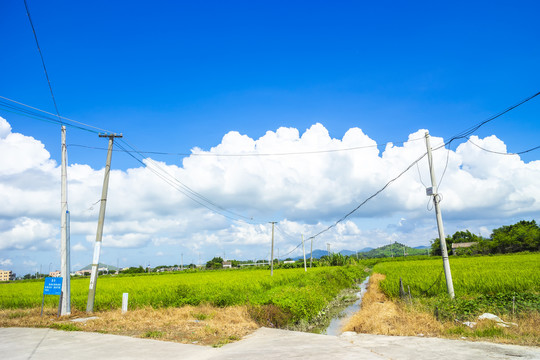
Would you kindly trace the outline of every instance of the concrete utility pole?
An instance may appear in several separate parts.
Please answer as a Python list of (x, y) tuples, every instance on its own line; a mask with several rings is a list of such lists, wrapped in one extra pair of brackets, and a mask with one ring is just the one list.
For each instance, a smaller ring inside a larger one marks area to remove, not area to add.
[(312, 268), (312, 261), (313, 257), (312, 259), (313, 245), (313, 238), (311, 238), (311, 243), (310, 258), (310, 268)]
[(86, 312), (90, 313), (93, 312), (97, 282), (99, 261), (103, 230), (106, 206), (111, 161), (114, 138), (121, 138), (123, 135), (109, 134), (99, 134), (99, 137), (109, 138), (108, 149), (105, 171), (100, 205), (100, 209), (93, 258), (89, 289)]
[(272, 230), (271, 247), (271, 257), (270, 261), (271, 265), (271, 276), (273, 276), (273, 268), (274, 250), (274, 226), (276, 222), (271, 222), (272, 226)]
[(330, 252), (330, 243), (327, 243), (327, 255), (329, 258)]
[(183, 253), (181, 253), (181, 270), (183, 270)]
[(302, 240), (303, 254), (304, 260), (304, 264), (305, 272), (307, 272), (306, 259), (305, 246), (303, 234), (301, 236)]
[(440, 198), (437, 191), (437, 185), (434, 170), (433, 168), (432, 151), (430, 143), (429, 131), (425, 135), (428, 158), (432, 187), (431, 189), (427, 189), (427, 195), (433, 197), (433, 201), (436, 214), (442, 257), (443, 261), (443, 265), (448, 294), (451, 299), (454, 299), (454, 290), (446, 243), (443, 225), (442, 221), (442, 217), (439, 206)]
[(67, 158), (66, 135), (66, 127), (61, 125), (61, 277), (63, 278), (62, 285), (62, 294), (60, 314), (62, 316), (71, 314), (70, 280), (70, 254), (69, 215), (67, 201)]

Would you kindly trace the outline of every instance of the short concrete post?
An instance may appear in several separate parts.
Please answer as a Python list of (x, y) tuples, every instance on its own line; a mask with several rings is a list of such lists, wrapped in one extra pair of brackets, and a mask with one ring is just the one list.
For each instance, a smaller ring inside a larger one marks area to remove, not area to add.
[(122, 313), (126, 313), (128, 310), (128, 293), (123, 293), (122, 300)]

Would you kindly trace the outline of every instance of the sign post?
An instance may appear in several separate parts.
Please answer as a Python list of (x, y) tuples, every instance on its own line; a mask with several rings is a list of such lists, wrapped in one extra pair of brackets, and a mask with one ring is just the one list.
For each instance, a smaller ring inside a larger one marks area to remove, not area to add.
[(41, 312), (41, 317), (43, 314), (43, 312), (45, 295), (56, 295), (60, 296), (59, 308), (58, 315), (60, 315), (62, 295), (62, 287), (63, 277), (46, 277), (45, 280), (43, 292)]

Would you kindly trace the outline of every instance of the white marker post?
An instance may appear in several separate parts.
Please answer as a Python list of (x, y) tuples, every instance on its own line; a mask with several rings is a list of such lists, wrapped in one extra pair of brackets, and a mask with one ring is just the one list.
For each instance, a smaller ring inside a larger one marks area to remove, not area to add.
[(126, 313), (128, 310), (128, 293), (123, 293), (122, 300), (122, 313)]

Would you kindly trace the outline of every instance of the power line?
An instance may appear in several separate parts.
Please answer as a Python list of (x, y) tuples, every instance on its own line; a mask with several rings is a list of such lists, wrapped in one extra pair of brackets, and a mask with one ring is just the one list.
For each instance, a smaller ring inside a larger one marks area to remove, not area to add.
[[(488, 123), (531, 100), (540, 94), (540, 91), (534, 94), (509, 107), (495, 115), (454, 136), (448, 141), (432, 150), (434, 151), (451, 144), (455, 140), (463, 138), (468, 138), (472, 133)], [(428, 154), (426, 152), (408, 166), (408, 167), (395, 177), (389, 181), (379, 190), (369, 197), (348, 213), (331, 225), (311, 237), (307, 238), (307, 240), (313, 239), (318, 236), (330, 230), (346, 219), (369, 201), (378, 195), (388, 187), (392, 183), (398, 179), (407, 172), (410, 168), (416, 164)], [(536, 149), (536, 148), (527, 150), (527, 152)]]
[[(56, 115), (46, 111), (23, 103), (0, 95), (0, 98), (7, 101), (0, 101), (0, 107), (7, 111), (35, 119), (51, 123), (67, 125), (78, 129), (97, 133), (101, 132), (108, 133), (114, 133), (116, 132), (88, 124), (62, 116)], [(146, 151), (140, 150), (132, 151), (141, 154), (165, 155), (176, 156), (213, 157), (249, 157), (282, 156), (307, 155), (326, 153), (343, 152), (383, 147), (389, 144), (402, 144), (422, 140), (424, 138), (416, 138), (405, 141), (389, 141), (379, 144), (337, 149), (328, 149), (308, 151), (273, 153), (239, 153), (223, 154), (206, 152), (202, 153), (192, 152), (188, 153), (176, 152)], [(79, 144), (71, 144), (69, 146), (108, 151), (108, 148), (100, 147), (96, 147)], [(58, 117), (58, 120), (39, 114), (41, 113)], [(65, 121), (71, 122), (80, 126), (65, 123)], [(114, 149), (112, 151), (124, 151)]]
[(483, 147), (479, 145), (474, 142), (469, 138), (467, 138), (470, 143), (482, 150), (491, 153), (501, 155), (518, 155), (530, 152), (536, 150), (540, 148), (540, 145), (526, 150), (514, 153), (507, 153), (490, 150)]
[[(144, 150), (132, 151), (141, 154), (165, 155), (180, 156), (207, 157), (242, 157), (277, 156), (282, 156), (305, 155), (327, 153), (351, 151), (385, 146), (389, 143), (398, 144), (403, 144), (406, 142), (390, 142), (383, 144), (348, 148), (334, 149), (299, 152), (275, 153), (242, 153), (230, 154), (208, 153), (194, 153), (196, 152), (188, 153), (162, 152), (158, 151), (142, 151)], [(69, 144), (73, 146), (98, 150), (107, 150), (107, 148), (89, 146), (78, 144)], [(408, 141), (416, 141), (422, 139), (412, 139)]]
[[(62, 116), (56, 115), (46, 111), (23, 103), (0, 95), (0, 98), (7, 101), (0, 101), (0, 106), (6, 107), (13, 110), (21, 115), (25, 116), (30, 115), (29, 117), (38, 118), (37, 120), (46, 119), (54, 122), (60, 124), (71, 126), (79, 129), (96, 133), (102, 132), (107, 133), (115, 133), (115, 132), (84, 123)], [(53, 119), (49, 117), (39, 114), (41, 113), (57, 117), (61, 120)], [(67, 124), (63, 121), (71, 122), (78, 125)], [(94, 129), (96, 130), (89, 130)]]
[(531, 100), (540, 94), (540, 92), (538, 92), (528, 97), (509, 107), (497, 114), (479, 123), (468, 129), (467, 129), (460, 133), (454, 136), (448, 141), (444, 144), (447, 145), (454, 141), (458, 139), (467, 138), (474, 132), (487, 123), (492, 121), (525, 103)]
[[(125, 147), (118, 143), (117, 146), (142, 165), (175, 189), (193, 201), (213, 212), (223, 216), (231, 220), (244, 222), (253, 223), (253, 219), (227, 209), (219, 205), (195, 191), (180, 181), (152, 160), (150, 160), (147, 164), (140, 159), (133, 155), (133, 152), (129, 152)], [(122, 142), (133, 149), (133, 147), (123, 140), (119, 140)]]
[(60, 117), (57, 105), (52, 88), (48, 74), (45, 64), (44, 58), (41, 50), (39, 44), (35, 28), (33, 24), (27, 2), (28, 1), (24, 0), (24, 2), (27, 14), (33, 33), (35, 41), (41, 60), (43, 68), (47, 81), (50, 92), (58, 118), (60, 119)]
[[(180, 181), (175, 177), (169, 173), (153, 160), (149, 159), (147, 160), (163, 172), (172, 178), (183, 188), (192, 194), (200, 199), (209, 203), (209, 204), (229, 213), (248, 220), (253, 220), (253, 219), (231, 211), (224, 208), (213, 202), (199, 193), (195, 191)], [(136, 151), (135, 147), (124, 140), (121, 140), (125, 143), (131, 148)], [(143, 155), (139, 153), (139, 155)]]
[(385, 184), (382, 188), (367, 198), (355, 208), (346, 214), (334, 223), (316, 234), (306, 239), (309, 240), (318, 236), (324, 233), (333, 228), (346, 219), (369, 201), (378, 195), (382, 192), (392, 183), (398, 179), (423, 158), (428, 154), (425, 153), (412, 163), (404, 170)]

